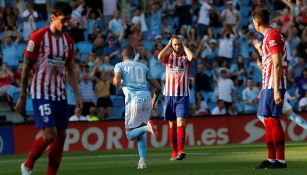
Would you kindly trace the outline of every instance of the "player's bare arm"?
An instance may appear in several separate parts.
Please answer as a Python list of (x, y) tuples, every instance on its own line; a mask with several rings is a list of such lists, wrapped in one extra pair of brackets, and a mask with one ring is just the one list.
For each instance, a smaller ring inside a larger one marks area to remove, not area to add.
[(192, 52), (191, 51), (184, 43), (183, 41), (182, 44), (184, 51), (187, 56), (187, 57), (190, 62), (192, 61), (194, 57)]
[(31, 59), (24, 58), (24, 63), (22, 68), (20, 84), (20, 95), (16, 105), (15, 108), (17, 112), (21, 112), (25, 110), (24, 109), (26, 104), (27, 88), (28, 84), (28, 79), (31, 68), (33, 67), (34, 61), (30, 60)]
[(119, 72), (115, 72), (113, 80), (113, 84), (117, 87), (120, 87), (121, 85), (121, 73)]
[(279, 87), (281, 79), (282, 71), (282, 55), (280, 54), (274, 54), (272, 55), (273, 63), (273, 69), (274, 85), (274, 100), (277, 105), (282, 105), (283, 99), (282, 99), (279, 91)]
[(170, 48), (171, 48), (172, 40), (174, 38), (171, 38), (166, 46), (162, 49), (158, 55), (158, 59), (159, 61), (163, 61), (165, 59), (165, 55)]
[(70, 84), (76, 96), (76, 102), (77, 106), (81, 109), (83, 108), (83, 104), (81, 99), (80, 92), (79, 92), (77, 79), (75, 74), (74, 71), (75, 64), (73, 59), (68, 59), (70, 60), (67, 60), (65, 65), (67, 76), (68, 83)]
[(154, 92), (152, 100), (152, 108), (154, 108), (157, 100), (161, 92), (161, 87), (159, 83), (156, 79), (149, 79), (149, 81), (154, 88), (155, 89)]

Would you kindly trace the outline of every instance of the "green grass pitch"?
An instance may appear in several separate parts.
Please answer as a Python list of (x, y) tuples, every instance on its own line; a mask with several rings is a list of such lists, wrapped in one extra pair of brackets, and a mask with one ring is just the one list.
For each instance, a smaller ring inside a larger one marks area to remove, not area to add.
[[(255, 170), (254, 167), (261, 161), (265, 159), (266, 155), (266, 149), (264, 144), (242, 145), (211, 146), (195, 147), (188, 147), (185, 149), (187, 154), (187, 159), (180, 161), (169, 161), (171, 148), (152, 148), (148, 149), (147, 158), (147, 169), (141, 170), (136, 170), (138, 158), (137, 150), (127, 150), (105, 151), (65, 153), (62, 162), (58, 175), (136, 175), (140, 174), (157, 175), (176, 175), (180, 174), (185, 175), (260, 175), (307, 175), (307, 143), (286, 143), (286, 157), (288, 168), (280, 170)], [(16, 175), (20, 174), (20, 165), (27, 155), (1, 156), (0, 157), (0, 175)], [(47, 158), (45, 154), (36, 163), (33, 173), (36, 175), (44, 175), (47, 163)]]

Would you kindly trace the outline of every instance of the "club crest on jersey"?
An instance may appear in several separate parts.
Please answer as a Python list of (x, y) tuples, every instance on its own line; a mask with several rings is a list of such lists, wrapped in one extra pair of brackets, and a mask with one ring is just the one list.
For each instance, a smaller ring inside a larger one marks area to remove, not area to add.
[(33, 52), (35, 44), (34, 43), (31, 39), (28, 43), (27, 48), (26, 50), (30, 52)]
[(269, 43), (269, 47), (271, 47), (277, 45), (276, 41), (274, 40), (270, 40)]

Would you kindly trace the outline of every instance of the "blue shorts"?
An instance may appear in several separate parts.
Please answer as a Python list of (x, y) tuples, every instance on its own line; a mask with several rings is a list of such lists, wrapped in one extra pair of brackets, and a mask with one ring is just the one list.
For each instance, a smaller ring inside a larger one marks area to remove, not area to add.
[(42, 128), (55, 127), (63, 129), (66, 129), (68, 124), (68, 119), (67, 102), (66, 100), (58, 101), (54, 101), (42, 99), (33, 99), (33, 107), (35, 123), (37, 128)]
[[(279, 106), (276, 105), (274, 99), (274, 90), (272, 89), (262, 89), (260, 93), (260, 97), (258, 109), (257, 114), (258, 116), (271, 117), (278, 118), (281, 116), (282, 112), (283, 104)], [(280, 90), (280, 94), (282, 99), (284, 99), (285, 90)]]
[(176, 120), (178, 116), (178, 118), (186, 118), (188, 117), (189, 105), (189, 96), (165, 96), (165, 108), (164, 119), (167, 120)]

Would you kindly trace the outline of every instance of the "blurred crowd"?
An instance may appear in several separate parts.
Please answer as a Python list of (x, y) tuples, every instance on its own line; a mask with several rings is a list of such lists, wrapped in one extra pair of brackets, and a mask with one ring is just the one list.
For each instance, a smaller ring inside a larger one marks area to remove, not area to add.
[[(79, 79), (79, 88), (85, 107), (81, 110), (75, 107), (74, 96), (71, 88), (67, 83), (67, 92), (70, 116), (72, 121), (87, 120), (93, 121), (110, 119), (122, 117), (124, 110), (123, 93), (112, 85), (113, 71), (115, 64), (121, 61), (121, 48), (130, 44), (135, 50), (135, 61), (141, 62), (149, 67), (154, 78), (158, 79), (163, 86), (165, 78), (164, 65), (157, 60), (157, 55), (173, 35), (180, 35), (187, 46), (193, 51), (196, 61), (192, 62), (190, 70), (190, 116), (219, 115), (236, 115), (244, 113), (255, 113), (258, 105), (258, 95), (261, 88), (261, 72), (258, 68), (256, 61), (260, 56), (254, 49), (251, 43), (251, 38), (256, 37), (261, 39), (260, 35), (256, 33), (251, 22), (251, 13), (253, 9), (260, 6), (268, 9), (271, 13), (271, 26), (282, 32), (286, 41), (288, 64), (288, 92), (291, 97), (289, 101), (295, 111), (306, 111), (307, 97), (307, 68), (306, 64), (307, 40), (307, 0), (163, 0), (64, 0), (73, 6), (73, 11), (68, 30), (75, 42), (76, 75)], [(22, 54), (30, 34), (34, 31), (48, 24), (49, 6), (57, 0), (2, 0), (0, 6), (1, 63), (0, 72), (0, 98), (10, 103), (13, 108), (18, 90), (23, 58)], [(158, 117), (163, 115), (163, 96), (161, 96), (152, 114)], [(27, 110), (31, 112), (31, 105)]]

